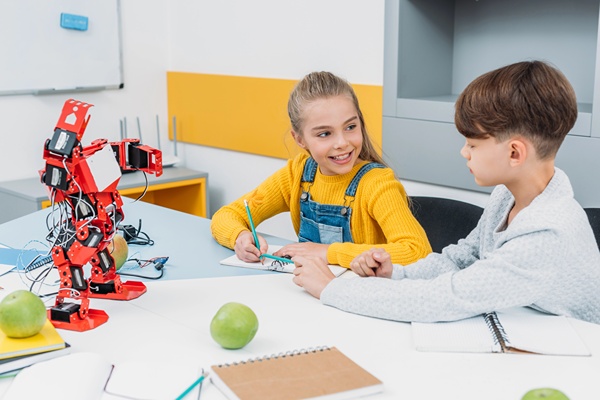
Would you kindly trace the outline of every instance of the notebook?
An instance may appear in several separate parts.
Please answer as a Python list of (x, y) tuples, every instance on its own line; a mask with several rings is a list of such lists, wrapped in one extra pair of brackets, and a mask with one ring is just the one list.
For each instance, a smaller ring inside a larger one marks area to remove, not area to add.
[(569, 319), (563, 316), (549, 315), (526, 309), (515, 309), (505, 311), (491, 312), (479, 316), (451, 322), (423, 323), (412, 322), (413, 337), (416, 349), (420, 351), (447, 352), (530, 353), (553, 355), (590, 356), (590, 352), (571, 324)]
[(384, 387), (382, 382), (350, 359), (335, 347), (319, 347), (321, 348), (294, 351), (278, 355), (253, 359), (231, 364), (213, 365), (209, 374), (211, 381), (230, 400), (242, 400), (311, 399), (325, 397), (329, 399), (350, 399), (382, 392)]
[[(154, 400), (174, 399), (183, 393), (202, 375), (203, 369), (194, 363), (142, 360), (113, 364), (100, 354), (88, 352), (78, 352), (69, 355), (38, 363), (22, 370), (15, 378), (4, 395), (3, 400), (40, 399), (58, 399), (73, 398), (90, 400), (94, 399), (105, 400), (139, 399)], [(194, 386), (185, 399), (197, 399), (200, 387)]]
[(66, 343), (64, 348), (56, 350), (46, 351), (41, 353), (18, 356), (0, 360), (0, 374), (13, 373), (16, 371), (39, 362), (62, 356), (69, 354), (71, 350), (70, 344)]
[(0, 360), (31, 354), (34, 354), (66, 348), (66, 344), (56, 329), (48, 319), (39, 333), (30, 337), (24, 338), (13, 338), (7, 337), (0, 329)]
[[(240, 260), (235, 254), (220, 261), (220, 264), (224, 265), (271, 271), (288, 273), (292, 273), (295, 267), (293, 263), (284, 263), (274, 260), (266, 258), (263, 263), (259, 262), (250, 263)], [(329, 265), (329, 268), (333, 274), (337, 277), (349, 269), (336, 265)], [(284, 246), (273, 245), (269, 245), (267, 253), (272, 254)]]
[(13, 271), (16, 269), (23, 270), (34, 260), (39, 261), (37, 260), (47, 259), (38, 250), (32, 249), (17, 249), (0, 246), (0, 275)]

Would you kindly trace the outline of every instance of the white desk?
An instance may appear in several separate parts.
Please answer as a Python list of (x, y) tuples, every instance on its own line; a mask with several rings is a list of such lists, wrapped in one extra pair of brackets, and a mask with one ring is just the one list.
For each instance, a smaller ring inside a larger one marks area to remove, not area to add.
[[(234, 361), (292, 349), (328, 345), (334, 345), (385, 383), (386, 393), (374, 397), (385, 399), (517, 399), (528, 390), (534, 387), (552, 386), (561, 388), (571, 396), (571, 400), (590, 399), (600, 372), (599, 357), (559, 357), (528, 355), (425, 353), (413, 350), (410, 324), (382, 320), (350, 314), (325, 306), (292, 283), (290, 275), (238, 277), (151, 283), (149, 289), (150, 295), (135, 300), (132, 305), (154, 312), (179, 322), (199, 333), (198, 339), (213, 358), (209, 362)], [(242, 350), (224, 354), (212, 353), (217, 347), (210, 337), (208, 327), (210, 320), (220, 305), (229, 301), (238, 301), (248, 305), (257, 313), (260, 325), (256, 338)], [(600, 326), (576, 321), (577, 329), (595, 354), (600, 354)], [(207, 387), (204, 399), (220, 398), (213, 388)], [(172, 307), (172, 303), (187, 304), (187, 307)]]
[[(145, 215), (143, 225), (163, 250), (168, 248), (174, 261), (173, 269), (187, 270), (198, 279), (173, 279), (146, 283), (149, 291), (139, 298), (128, 302), (92, 299), (91, 307), (105, 310), (109, 315), (108, 323), (88, 332), (59, 331), (76, 351), (90, 351), (103, 353), (115, 363), (132, 358), (139, 360), (194, 361), (205, 367), (218, 363), (237, 361), (293, 349), (327, 345), (335, 346), (385, 383), (385, 393), (370, 398), (385, 399), (454, 399), (519, 400), (523, 393), (534, 387), (556, 387), (566, 392), (572, 400), (587, 400), (599, 397), (596, 381), (600, 375), (600, 326), (574, 320), (574, 325), (595, 356), (589, 357), (562, 357), (529, 355), (426, 353), (414, 351), (409, 324), (375, 319), (346, 313), (324, 305), (293, 284), (291, 275), (272, 273), (236, 276), (201, 277), (202, 272), (212, 271), (246, 273), (244, 269), (220, 266), (218, 260), (232, 253), (225, 248), (220, 254), (209, 234), (207, 221), (187, 215), (188, 225), (180, 226), (179, 213), (144, 205), (134, 210), (126, 210), (126, 219), (140, 211), (152, 211), (151, 215)], [(229, 301), (237, 301), (252, 307), (259, 319), (259, 330), (253, 341), (243, 349), (233, 351), (220, 348), (210, 337), (209, 324), (218, 307)], [(20, 243), (24, 238), (23, 232), (16, 232), (8, 239), (5, 225), (0, 225), (0, 242)], [(201, 399), (207, 400), (224, 398), (216, 388), (208, 384), (203, 387)], [(216, 254), (202, 254), (194, 264), (189, 263), (191, 242), (196, 242), (195, 251), (214, 249)], [(172, 234), (176, 227), (194, 239), (181, 240)], [(38, 214), (21, 219), (30, 223), (41, 219)], [(0, 394), (9, 386), (9, 380), (0, 380)], [(154, 233), (155, 220), (159, 220), (163, 234)], [(40, 230), (31, 228), (29, 235)]]

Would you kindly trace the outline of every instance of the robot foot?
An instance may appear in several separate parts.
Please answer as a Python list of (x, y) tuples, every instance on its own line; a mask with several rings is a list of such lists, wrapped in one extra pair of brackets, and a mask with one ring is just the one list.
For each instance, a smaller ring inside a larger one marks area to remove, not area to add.
[(146, 292), (147, 288), (142, 282), (134, 281), (128, 281), (120, 283), (120, 290), (113, 282), (103, 283), (90, 282), (90, 289), (89, 298), (99, 298), (117, 300), (131, 300), (139, 297)]
[(48, 317), (52, 323), (56, 328), (83, 332), (93, 329), (103, 324), (108, 320), (108, 316), (104, 311), (100, 310), (89, 309), (86, 314), (82, 317), (79, 312), (79, 304), (73, 303), (62, 303), (48, 310)]

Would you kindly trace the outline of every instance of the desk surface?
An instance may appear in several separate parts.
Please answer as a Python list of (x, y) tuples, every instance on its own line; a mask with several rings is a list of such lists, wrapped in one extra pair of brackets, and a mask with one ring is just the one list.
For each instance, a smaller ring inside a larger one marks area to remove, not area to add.
[[(154, 242), (154, 246), (129, 245), (129, 257), (149, 258), (168, 255), (169, 259), (162, 280), (244, 275), (271, 274), (275, 272), (261, 271), (220, 265), (219, 261), (232, 255), (233, 251), (221, 246), (210, 235), (210, 220), (144, 202), (124, 198), (123, 210), (125, 217), (122, 224), (130, 224), (137, 228), (141, 219), (141, 228)], [(40, 242), (46, 245), (45, 238), (47, 234), (46, 219), (50, 214), (50, 209), (44, 209), (0, 225), (0, 244), (15, 248), (30, 248), (45, 249)], [(290, 241), (264, 234), (269, 243), (282, 245)], [(141, 277), (139, 280), (148, 281)]]
[[(143, 219), (142, 227), (156, 242), (155, 246), (143, 248), (146, 255), (167, 255), (171, 257), (164, 280), (145, 282), (149, 291), (139, 298), (128, 302), (92, 299), (91, 307), (107, 311), (109, 318), (108, 323), (88, 332), (59, 331), (76, 351), (91, 351), (105, 354), (114, 364), (130, 359), (196, 362), (205, 368), (218, 363), (230, 362), (297, 349), (325, 345), (335, 346), (385, 383), (385, 393), (368, 398), (387, 399), (454, 399), (519, 400), (526, 391), (535, 387), (556, 387), (566, 392), (572, 400), (586, 400), (597, 397), (596, 379), (600, 376), (600, 326), (576, 320), (572, 323), (595, 356), (589, 357), (576, 357), (503, 354), (462, 354), (417, 352), (413, 347), (410, 324), (364, 317), (343, 312), (323, 305), (294, 284), (290, 274), (266, 273), (219, 265), (217, 261), (233, 253), (216, 244), (210, 237), (208, 220), (143, 203), (124, 206), (125, 222), (136, 225), (138, 217)], [(211, 319), (221, 305), (232, 300), (251, 306), (259, 318), (259, 330), (253, 341), (242, 350), (227, 350), (220, 348), (210, 337), (209, 326)], [(45, 234), (44, 218), (47, 211), (43, 210), (0, 226), (0, 242), (18, 248), (32, 238), (40, 240)], [(213, 385), (204, 385), (201, 399), (208, 400), (225, 398)], [(0, 396), (10, 384), (10, 379), (0, 379)]]

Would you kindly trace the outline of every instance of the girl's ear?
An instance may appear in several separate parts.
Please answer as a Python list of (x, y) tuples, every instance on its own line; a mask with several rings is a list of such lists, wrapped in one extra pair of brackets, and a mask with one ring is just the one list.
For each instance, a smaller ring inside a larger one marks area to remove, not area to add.
[(306, 150), (306, 146), (304, 142), (303, 136), (297, 133), (292, 130), (291, 133), (292, 136), (299, 147)]

